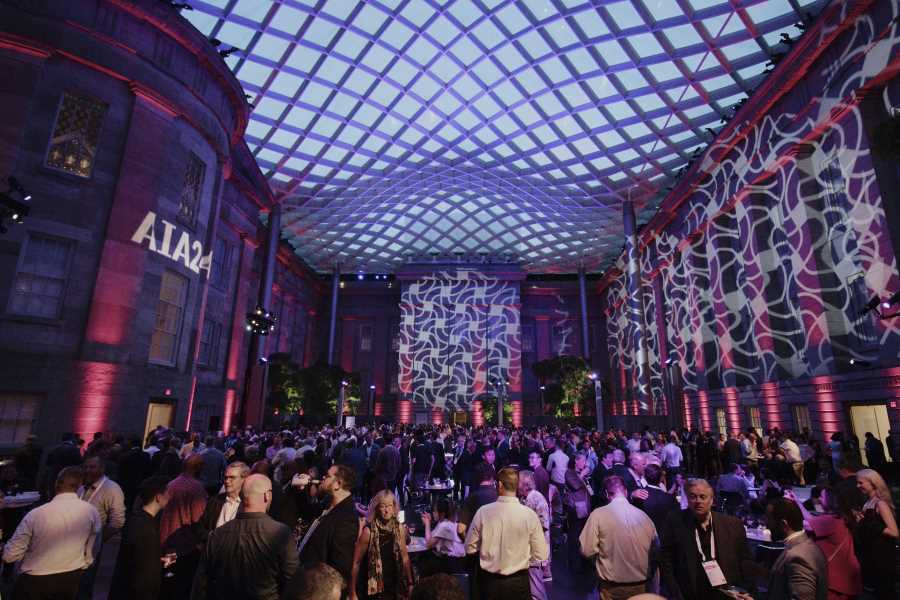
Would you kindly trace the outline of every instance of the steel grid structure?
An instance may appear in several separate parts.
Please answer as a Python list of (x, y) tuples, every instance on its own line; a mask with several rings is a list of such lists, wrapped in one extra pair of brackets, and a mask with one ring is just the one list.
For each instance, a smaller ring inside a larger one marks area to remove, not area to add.
[(317, 0), (188, 0), (194, 10), (182, 14), (223, 49), (239, 49), (225, 59), (244, 86), (253, 108), (245, 140), (284, 206), (283, 235), (307, 263), (323, 273), (340, 261), (344, 270), (390, 272), (410, 259), (430, 255), (464, 255), (518, 262), (531, 272), (574, 272), (580, 264), (597, 272), (621, 252), (623, 240), (621, 201), (631, 196), (643, 223), (654, 213), (672, 177), (712, 140), (721, 124), (758, 84), (771, 57), (788, 49), (782, 33), (793, 39), (828, 0)]

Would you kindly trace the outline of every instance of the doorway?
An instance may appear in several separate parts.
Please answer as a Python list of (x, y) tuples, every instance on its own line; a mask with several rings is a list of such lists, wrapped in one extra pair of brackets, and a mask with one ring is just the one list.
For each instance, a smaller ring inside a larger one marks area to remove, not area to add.
[[(886, 446), (885, 439), (890, 429), (890, 424), (886, 404), (872, 404), (870, 405), (851, 405), (850, 410), (851, 422), (853, 431), (860, 439), (861, 447), (865, 444), (865, 433), (870, 432)], [(869, 467), (863, 446), (860, 452), (862, 460), (865, 465)], [(890, 461), (889, 453), (885, 451), (888, 461)]]
[(162, 426), (166, 428), (171, 428), (174, 423), (176, 403), (175, 399), (151, 399), (148, 404), (143, 440), (146, 440), (147, 435), (158, 426)]
[(453, 413), (453, 422), (455, 425), (466, 426), (468, 422), (468, 413), (463, 410), (458, 410)]

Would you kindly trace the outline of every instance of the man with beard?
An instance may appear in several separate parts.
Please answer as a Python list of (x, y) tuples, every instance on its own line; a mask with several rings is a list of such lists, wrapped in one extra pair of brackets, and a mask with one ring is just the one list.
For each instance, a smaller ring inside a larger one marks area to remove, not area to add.
[[(332, 465), (319, 486), (319, 494), (327, 494), (326, 503), (327, 507), (323, 512), (311, 525), (299, 545), (300, 561), (302, 565), (310, 565), (314, 563), (324, 563), (333, 567), (341, 574), (348, 585), (350, 580), (355, 544), (359, 531), (359, 521), (351, 491), (355, 483), (353, 470), (343, 465)], [(298, 482), (302, 488), (309, 484), (309, 476), (301, 475)]]

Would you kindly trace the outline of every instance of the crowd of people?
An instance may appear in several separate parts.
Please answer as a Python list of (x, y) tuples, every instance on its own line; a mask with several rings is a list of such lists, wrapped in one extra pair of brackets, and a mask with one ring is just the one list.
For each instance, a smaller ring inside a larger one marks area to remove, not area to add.
[[(389, 599), (463, 598), (463, 587), (472, 597), (547, 600), (553, 555), (567, 573), (596, 578), (602, 599), (629, 598), (648, 593), (681, 600), (715, 598), (815, 599), (859, 597), (865, 587), (878, 599), (894, 598), (898, 529), (888, 481), (894, 481), (897, 445), (890, 435), (887, 450), (871, 435), (863, 447), (850, 435), (817, 441), (811, 433), (736, 431), (721, 436), (690, 430), (655, 432), (591, 431), (575, 426), (508, 428), (374, 424), (350, 428), (308, 427), (259, 432), (248, 429), (210, 435), (157, 428), (144, 439), (97, 433), (89, 444), (70, 434), (48, 452), (32, 437), (0, 471), (0, 492), (40, 489), (43, 502), (13, 523), (4, 523), (3, 562), (17, 564), (14, 599), (92, 599), (100, 554), (114, 536), (120, 536), (109, 598), (130, 600), (243, 598), (269, 600), (310, 598)], [(747, 528), (764, 530), (785, 548), (776, 556), (752, 555)], [(793, 487), (814, 484), (802, 503)], [(870, 469), (860, 464), (863, 449)]]

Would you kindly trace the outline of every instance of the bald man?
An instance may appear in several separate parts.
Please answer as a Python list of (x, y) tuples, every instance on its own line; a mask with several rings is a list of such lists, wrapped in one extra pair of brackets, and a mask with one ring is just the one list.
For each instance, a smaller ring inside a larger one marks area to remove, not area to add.
[(191, 595), (192, 600), (210, 600), (224, 598), (267, 600), (278, 600), (288, 582), (297, 570), (299, 560), (291, 529), (265, 514), (272, 500), (272, 482), (265, 475), (253, 474), (244, 480), (241, 490), (241, 509), (236, 518), (211, 532), (196, 574)]

